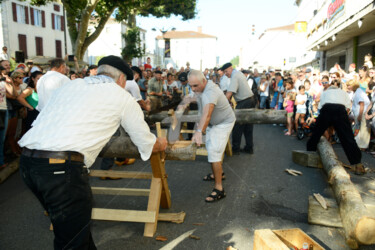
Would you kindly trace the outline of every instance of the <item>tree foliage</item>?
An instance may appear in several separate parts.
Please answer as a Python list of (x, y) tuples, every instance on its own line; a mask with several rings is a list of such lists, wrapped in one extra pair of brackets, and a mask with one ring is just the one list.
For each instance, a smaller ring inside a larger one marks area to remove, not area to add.
[(125, 34), (123, 34), (123, 38), (125, 39), (125, 46), (123, 49), (121, 54), (123, 58), (124, 59), (128, 62), (129, 62), (134, 58), (142, 57), (145, 53), (145, 48), (146, 47), (142, 46), (142, 41), (140, 35), (140, 30), (137, 26), (132, 28), (128, 28)]
[(232, 58), (230, 62), (231, 62), (234, 68), (238, 66), (239, 64), (239, 56), (235, 56), (237, 57)]
[[(181, 16), (183, 20), (186, 20), (194, 18), (196, 14), (196, 0), (61, 0), (66, 10), (67, 16), (67, 25), (73, 48), (73, 52), (78, 59), (82, 59), (84, 54), (88, 47), (100, 34), (109, 18), (113, 15), (117, 21), (128, 21), (130, 16), (138, 16), (136, 15), (147, 16), (152, 15), (156, 17), (168, 17), (172, 15)], [(53, 0), (31, 0), (31, 4), (39, 6), (52, 2), (57, 2)], [(94, 25), (94, 31), (90, 33), (88, 30), (89, 23)]]

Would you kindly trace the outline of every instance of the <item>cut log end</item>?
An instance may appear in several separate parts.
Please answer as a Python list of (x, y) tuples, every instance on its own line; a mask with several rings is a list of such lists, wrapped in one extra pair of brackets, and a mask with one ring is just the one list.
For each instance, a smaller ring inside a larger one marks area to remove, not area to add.
[(375, 219), (372, 217), (365, 216), (361, 218), (357, 224), (355, 231), (355, 234), (359, 243), (367, 245), (375, 244), (375, 229), (374, 231), (375, 225)]

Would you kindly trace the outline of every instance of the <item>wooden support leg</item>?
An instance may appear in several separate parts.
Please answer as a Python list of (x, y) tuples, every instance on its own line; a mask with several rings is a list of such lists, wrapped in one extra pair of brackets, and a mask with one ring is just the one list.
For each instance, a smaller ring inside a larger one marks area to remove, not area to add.
[(161, 179), (159, 178), (152, 178), (148, 203), (147, 211), (150, 212), (155, 212), (155, 215), (154, 222), (145, 224), (144, 236), (147, 237), (153, 237), (156, 231), (158, 218), (160, 203), (161, 192), (162, 188)]
[(151, 157), (151, 165), (154, 179), (155, 178), (160, 178), (162, 183), (161, 202), (161, 207), (164, 208), (170, 208), (171, 206), (171, 196), (168, 184), (166, 171), (165, 170), (165, 162), (161, 162), (161, 154), (159, 153), (153, 153)]

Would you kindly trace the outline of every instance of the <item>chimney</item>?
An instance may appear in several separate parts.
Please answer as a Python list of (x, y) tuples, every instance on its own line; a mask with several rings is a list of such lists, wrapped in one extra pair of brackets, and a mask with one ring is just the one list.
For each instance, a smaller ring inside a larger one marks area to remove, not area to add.
[(198, 33), (202, 33), (202, 26), (198, 26)]

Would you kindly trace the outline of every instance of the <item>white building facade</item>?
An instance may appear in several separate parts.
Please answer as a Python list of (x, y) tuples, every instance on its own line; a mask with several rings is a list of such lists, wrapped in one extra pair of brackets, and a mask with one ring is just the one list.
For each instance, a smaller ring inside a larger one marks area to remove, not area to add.
[(267, 29), (264, 33), (259, 36), (259, 38), (254, 37), (246, 44), (242, 47), (240, 55), (240, 68), (256, 68), (259, 70), (266, 70), (270, 67), (285, 70), (289, 70), (297, 66), (297, 62), (296, 61), (299, 54), (303, 51), (304, 47), (302, 42), (304, 38), (300, 33), (296, 33), (295, 30), (294, 24), (285, 26), (277, 27)]
[[(64, 33), (66, 30), (66, 22), (64, 19), (62, 4), (56, 3), (49, 3), (44, 6), (32, 6), (29, 1), (6, 0), (1, 2), (0, 47), (6, 46), (8, 49), (8, 54), (12, 57), (16, 57), (16, 52), (23, 52), (24, 56), (24, 60), (38, 56), (57, 57), (62, 58), (65, 54), (65, 46)], [(71, 44), (68, 33), (66, 37), (67, 54), (72, 54)]]
[[(157, 66), (167, 67), (167, 65), (172, 65), (174, 68), (185, 67), (188, 62), (191, 69), (203, 70), (206, 68), (213, 68), (217, 66), (217, 37), (193, 31), (168, 31), (162, 36), (156, 37), (156, 60), (154, 64)], [(170, 40), (170, 57), (165, 57), (165, 41)]]
[[(123, 35), (126, 31), (127, 27), (124, 22), (117, 22), (114, 18), (110, 18), (106, 24), (103, 30), (99, 36), (94, 42), (90, 44), (85, 54), (85, 61), (91, 64), (96, 64), (98, 58), (109, 55), (113, 55), (121, 57), (122, 50), (125, 46), (125, 41)], [(141, 58), (134, 58), (132, 61), (132, 65), (138, 66), (142, 64), (146, 61), (146, 55)], [(141, 46), (144, 47), (145, 45), (145, 38), (146, 30), (140, 28)], [(92, 23), (87, 30), (90, 32), (94, 32), (94, 27)]]
[(306, 21), (308, 22), (306, 39), (307, 38), (306, 51), (317, 51), (320, 53), (319, 60), (319, 66), (320, 70), (328, 70), (337, 63), (346, 71), (351, 63), (355, 63), (359, 67), (363, 65), (364, 57), (367, 53), (375, 55), (375, 7), (373, 1), (369, 0), (300, 0), (295, 2), (301, 10), (308, 10), (305, 15)]

